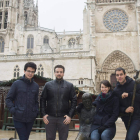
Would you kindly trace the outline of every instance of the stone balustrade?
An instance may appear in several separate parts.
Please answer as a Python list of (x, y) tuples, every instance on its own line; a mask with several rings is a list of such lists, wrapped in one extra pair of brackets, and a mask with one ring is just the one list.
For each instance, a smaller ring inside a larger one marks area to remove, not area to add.
[(64, 45), (60, 46), (60, 50), (70, 50), (73, 49), (71, 50), (79, 49), (83, 49), (83, 44), (78, 44), (80, 45)]
[(64, 79), (67, 81), (73, 83), (74, 86), (79, 87), (86, 87), (84, 86), (90, 87), (94, 87), (94, 83), (92, 79), (88, 79), (86, 78), (84, 79)]
[(96, 3), (124, 3), (135, 2), (135, 0), (96, 0)]
[(89, 93), (96, 94), (95, 89), (95, 85), (92, 79), (85, 78), (83, 79), (64, 79), (67, 81), (71, 83), (75, 86), (77, 87), (82, 91), (88, 92)]
[(76, 35), (83, 34), (83, 31), (79, 30), (81, 31), (68, 31), (60, 32), (56, 32), (59, 36), (64, 35), (69, 35), (73, 34)]
[(29, 28), (24, 28), (24, 31), (32, 31), (39, 30), (51, 32), (55, 32), (55, 30), (50, 29), (42, 27), (35, 27), (37, 28), (33, 27), (27, 27)]

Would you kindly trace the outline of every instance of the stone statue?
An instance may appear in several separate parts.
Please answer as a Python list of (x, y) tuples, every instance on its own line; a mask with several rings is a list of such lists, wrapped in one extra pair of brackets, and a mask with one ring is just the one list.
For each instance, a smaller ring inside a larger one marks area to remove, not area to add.
[[(84, 93), (82, 97), (82, 103), (78, 105), (77, 109), (77, 113), (78, 113), (80, 123), (80, 127), (78, 135), (75, 140), (90, 140), (89, 134), (90, 136), (90, 131), (94, 115), (95, 115), (96, 109), (92, 104), (92, 99), (91, 94), (87, 93)], [(80, 111), (79, 109), (80, 107)]]

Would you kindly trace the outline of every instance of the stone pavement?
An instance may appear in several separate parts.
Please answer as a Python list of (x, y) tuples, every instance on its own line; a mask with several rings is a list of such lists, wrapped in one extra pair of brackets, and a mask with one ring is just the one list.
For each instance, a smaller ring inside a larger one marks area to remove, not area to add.
[[(117, 125), (117, 130), (115, 138), (112, 140), (124, 140), (125, 138), (126, 131), (122, 122), (121, 119), (118, 119), (116, 123)], [(0, 140), (9, 140), (7, 139), (14, 136), (14, 131), (4, 131), (0, 130)], [(30, 136), (30, 140), (46, 140), (45, 135), (45, 133), (40, 133), (32, 132)], [(70, 131), (69, 134), (68, 140), (75, 140), (76, 136), (77, 136), (78, 132), (76, 132)], [(58, 135), (57, 133), (57, 139), (55, 140), (58, 140)]]

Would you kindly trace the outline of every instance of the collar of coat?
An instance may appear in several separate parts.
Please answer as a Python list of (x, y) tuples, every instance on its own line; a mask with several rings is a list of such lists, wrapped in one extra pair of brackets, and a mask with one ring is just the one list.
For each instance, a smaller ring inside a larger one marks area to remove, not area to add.
[(28, 84), (32, 84), (34, 80), (32, 77), (31, 82), (29, 79), (25, 78), (25, 73), (22, 78), (19, 80), (23, 80), (23, 81)]
[(128, 76), (126, 76), (126, 82), (122, 85), (118, 82), (117, 81), (117, 86), (124, 86), (128, 84), (134, 80)]

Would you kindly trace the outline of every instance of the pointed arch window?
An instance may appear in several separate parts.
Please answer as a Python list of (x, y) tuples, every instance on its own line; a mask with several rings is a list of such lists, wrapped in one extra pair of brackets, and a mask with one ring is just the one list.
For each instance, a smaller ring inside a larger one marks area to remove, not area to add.
[(33, 49), (34, 47), (34, 39), (33, 35), (29, 35), (27, 39), (27, 49)]
[(49, 40), (48, 36), (45, 36), (43, 42), (44, 45), (49, 44)]
[(26, 26), (27, 22), (28, 14), (26, 10), (24, 13), (25, 23)]
[(4, 5), (7, 7), (9, 7), (9, 1), (5, 1), (6, 4)]
[(3, 7), (3, 1), (0, 1), (0, 7)]
[(14, 69), (14, 78), (18, 78), (20, 74), (20, 70), (18, 65), (16, 65)]
[(74, 38), (71, 38), (68, 42), (69, 49), (70, 48), (75, 46), (75, 42), (76, 42)]
[(0, 28), (1, 30), (2, 20), (2, 12), (0, 12)]
[(33, 19), (33, 25), (36, 26), (36, 16), (34, 14)]
[(8, 11), (5, 12), (4, 25), (4, 29), (8, 28), (7, 27), (8, 17)]
[(5, 45), (3, 38), (1, 36), (0, 41), (0, 53), (3, 53), (4, 51), (4, 43)]
[(41, 63), (38, 67), (38, 75), (43, 77), (44, 75), (44, 69)]

